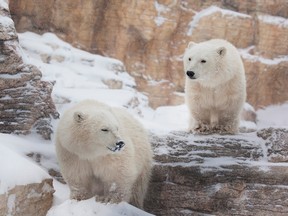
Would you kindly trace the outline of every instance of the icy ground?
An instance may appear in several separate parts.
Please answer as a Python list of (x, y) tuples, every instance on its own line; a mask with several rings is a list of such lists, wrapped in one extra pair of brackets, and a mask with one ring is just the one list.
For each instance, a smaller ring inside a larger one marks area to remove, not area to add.
[[(147, 129), (156, 133), (166, 133), (172, 130), (181, 131), (187, 128), (188, 113), (185, 105), (160, 107), (155, 110), (151, 109), (148, 105), (148, 99), (144, 93), (137, 92), (135, 88), (136, 84), (133, 78), (126, 72), (123, 64), (117, 60), (92, 54), (75, 48), (59, 39), (54, 34), (48, 33), (41, 36), (30, 32), (19, 34), (20, 43), (22, 47), (26, 62), (33, 64), (39, 67), (43, 74), (43, 80), (50, 81), (55, 83), (52, 95), (54, 101), (60, 114), (70, 106), (82, 100), (87, 98), (99, 100), (112, 106), (126, 107), (132, 114), (142, 122)], [(20, 136), (4, 134), (0, 134), (0, 194), (8, 190), (17, 184), (26, 184), (30, 182), (39, 182), (44, 178), (49, 176), (47, 170), (51, 168), (58, 170), (53, 141), (45, 141), (38, 135), (33, 132), (30, 136)], [(94, 199), (78, 202), (69, 199), (69, 188), (56, 180), (53, 182), (55, 190), (53, 206), (48, 213), (49, 216), (63, 216), (74, 215), (93, 216), (104, 215), (108, 216), (127, 215), (141, 216), (150, 215), (126, 203), (122, 203), (118, 205), (105, 205), (95, 202)], [(264, 110), (258, 110), (258, 123), (257, 127), (261, 128), (269, 126), (288, 127), (288, 103), (281, 105), (268, 107)], [(37, 152), (43, 156), (39, 165), (26, 155), (32, 152)], [(53, 122), (53, 127), (57, 127), (58, 119)], [(112, 85), (114, 89), (107, 87)]]

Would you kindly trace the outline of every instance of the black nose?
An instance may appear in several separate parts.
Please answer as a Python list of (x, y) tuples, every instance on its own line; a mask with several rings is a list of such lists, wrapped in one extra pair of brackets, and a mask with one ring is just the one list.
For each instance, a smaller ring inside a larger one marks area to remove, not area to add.
[(187, 76), (189, 76), (191, 78), (196, 74), (192, 71), (188, 71), (186, 72)]
[(125, 145), (124, 141), (119, 141), (116, 143), (116, 147), (117, 145), (120, 149), (121, 148)]

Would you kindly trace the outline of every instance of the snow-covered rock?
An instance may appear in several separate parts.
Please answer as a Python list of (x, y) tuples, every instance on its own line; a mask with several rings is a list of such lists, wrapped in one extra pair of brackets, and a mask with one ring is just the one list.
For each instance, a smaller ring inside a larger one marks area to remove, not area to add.
[(258, 216), (279, 215), (288, 215), (288, 203), (286, 198), (288, 191), (288, 181), (287, 177), (288, 167), (287, 159), (288, 137), (288, 129), (267, 128), (257, 132), (228, 136), (211, 135), (207, 136), (196, 136), (183, 132), (172, 132), (167, 135), (159, 135), (153, 134), (151, 140), (154, 147), (155, 159), (155, 163), (153, 175), (145, 205), (147, 211), (156, 215), (162, 216), (183, 215), (197, 215), (201, 216), (208, 215), (254, 215)]
[[(27, 159), (6, 147), (10, 143), (0, 143), (0, 160), (1, 158), (0, 167), (0, 215), (26, 216), (35, 215), (36, 211), (38, 216), (45, 216), (47, 212), (52, 206), (54, 190), (52, 184), (52, 179), (44, 170)], [(3, 138), (1, 142), (5, 142)]]
[(13, 20), (11, 19), (7, 5), (7, 1), (1, 0), (0, 3), (0, 38), (1, 44), (0, 67), (0, 132), (6, 133), (29, 134), (33, 128), (46, 139), (49, 139), (52, 132), (51, 125), (51, 119), (59, 117), (51, 97), (52, 84), (48, 82), (44, 82), (41, 78), (41, 72), (34, 66), (27, 64), (23, 61), (23, 54), (20, 47), (17, 34), (15, 29)]

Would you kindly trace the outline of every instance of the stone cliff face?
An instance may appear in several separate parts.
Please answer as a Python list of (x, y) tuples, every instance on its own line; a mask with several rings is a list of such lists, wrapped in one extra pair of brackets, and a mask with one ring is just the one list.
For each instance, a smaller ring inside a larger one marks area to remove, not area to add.
[(151, 0), (147, 1), (129, 0), (121, 1), (93, 0), (83, 1), (79, 0), (53, 1), (10, 0), (10, 8), (18, 31), (54, 32), (72, 44), (87, 50), (120, 59), (125, 63), (127, 70), (136, 78), (139, 90), (148, 92), (150, 98), (150, 102), (153, 107), (166, 104), (173, 104), (183, 102), (183, 98), (174, 92), (183, 92), (184, 78), (182, 63), (182, 55), (188, 42), (192, 40), (198, 42), (213, 38), (223, 38), (228, 40), (241, 50), (247, 74), (247, 82), (248, 102), (257, 108), (271, 104), (282, 103), (288, 100), (288, 87), (287, 83), (288, 77), (288, 20), (288, 4), (287, 0), (261, 1), (256, 0), (246, 1), (229, 0), (225, 1), (215, 0), (204, 1), (196, 0), (191, 1), (175, 0)]
[(182, 132), (175, 132), (161, 136), (152, 135), (151, 140), (154, 148), (155, 160), (155, 164), (151, 182), (145, 204), (145, 210), (158, 216), (168, 216), (173, 215), (190, 216), (224, 215), (222, 216), (239, 215), (269, 216), (271, 215), (283, 216), (288, 214), (287, 191), (288, 193), (287, 183), (287, 161), (288, 129), (266, 128), (254, 133), (244, 134), (236, 136), (195, 136)]
[(28, 134), (33, 128), (46, 139), (50, 139), (50, 137), (52, 130), (50, 123), (51, 118), (57, 118), (58, 114), (51, 98), (52, 84), (42, 81), (41, 78), (42, 74), (35, 66), (24, 63), (22, 56), (20, 47), (14, 25), (9, 13), (8, 5), (0, 5), (0, 133), (7, 133)]

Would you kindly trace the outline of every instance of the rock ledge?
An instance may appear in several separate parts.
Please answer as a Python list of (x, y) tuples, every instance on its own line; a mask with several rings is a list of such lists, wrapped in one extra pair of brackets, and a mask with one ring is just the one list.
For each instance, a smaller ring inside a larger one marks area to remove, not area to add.
[(234, 136), (222, 136), (218, 135), (202, 136), (196, 136), (183, 132), (173, 132), (167, 135), (159, 136), (153, 134), (151, 140), (154, 147), (155, 158), (155, 165), (152, 179), (145, 205), (147, 211), (159, 216), (180, 215), (253, 215), (265, 216), (266, 215), (288, 215), (288, 203), (287, 199), (288, 189), (288, 180), (287, 176), (288, 170), (288, 154), (286, 154), (288, 147), (288, 129), (267, 128), (253, 133), (242, 134)]

